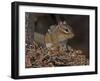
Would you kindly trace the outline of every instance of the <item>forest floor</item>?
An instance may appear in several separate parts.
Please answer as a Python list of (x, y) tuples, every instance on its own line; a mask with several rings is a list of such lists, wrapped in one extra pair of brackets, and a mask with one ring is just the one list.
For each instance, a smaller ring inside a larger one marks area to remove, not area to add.
[(89, 65), (89, 60), (90, 59), (86, 58), (86, 54), (84, 54), (84, 53), (81, 49), (77, 49), (71, 48), (70, 47), (67, 49), (61, 47), (54, 49), (43, 47), (38, 45), (37, 43), (33, 42), (33, 44), (31, 45), (26, 45), (25, 48), (26, 53), (25, 56), (25, 67), (28, 68), (34, 68), (47, 67), (51, 67), (66, 66), (77, 66), (81, 65), (81, 66), (85, 65)]

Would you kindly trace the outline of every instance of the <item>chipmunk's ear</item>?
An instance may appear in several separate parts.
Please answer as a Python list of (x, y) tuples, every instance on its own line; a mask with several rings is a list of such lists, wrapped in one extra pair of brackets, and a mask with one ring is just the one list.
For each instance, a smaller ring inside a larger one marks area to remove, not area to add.
[(51, 32), (50, 28), (49, 30), (48, 28), (48, 32)]
[(65, 21), (63, 21), (63, 24), (67, 24), (67, 22)]
[(59, 24), (57, 25), (62, 25), (64, 23), (61, 21), (57, 23)]

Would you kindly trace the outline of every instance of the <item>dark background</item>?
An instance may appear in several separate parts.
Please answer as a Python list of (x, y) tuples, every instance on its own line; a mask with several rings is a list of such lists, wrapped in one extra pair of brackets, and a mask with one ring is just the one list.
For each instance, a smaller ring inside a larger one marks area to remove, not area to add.
[(50, 26), (51, 25), (57, 24), (59, 21), (66, 21), (72, 28), (73, 32), (75, 35), (75, 37), (74, 38), (69, 40), (68, 43), (69, 45), (76, 49), (80, 49), (83, 50), (84, 54), (88, 55), (86, 56), (89, 57), (89, 16), (87, 15), (79, 15), (75, 14), (77, 15), (73, 15), (65, 14), (66, 15), (62, 14), (64, 15), (60, 14), (48, 14), (38, 13), (34, 13), (26, 12), (25, 15), (26, 21), (25, 19), (26, 23), (25, 21), (26, 31), (26, 42), (27, 44), (31, 44), (34, 39), (33, 40), (34, 34), (33, 35), (34, 31), (38, 32), (42, 34), (45, 34)]

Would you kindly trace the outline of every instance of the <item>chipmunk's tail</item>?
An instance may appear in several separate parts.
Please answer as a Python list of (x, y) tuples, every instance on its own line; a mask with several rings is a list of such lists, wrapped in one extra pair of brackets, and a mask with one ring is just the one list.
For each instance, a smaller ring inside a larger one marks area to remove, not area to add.
[(51, 47), (52, 45), (51, 35), (48, 33), (45, 34), (45, 35), (35, 32), (34, 33), (34, 41), (38, 44), (43, 46), (44, 47)]
[(40, 45), (45, 46), (45, 42), (44, 39), (45, 41), (45, 36), (42, 34), (35, 32), (34, 33), (34, 41)]

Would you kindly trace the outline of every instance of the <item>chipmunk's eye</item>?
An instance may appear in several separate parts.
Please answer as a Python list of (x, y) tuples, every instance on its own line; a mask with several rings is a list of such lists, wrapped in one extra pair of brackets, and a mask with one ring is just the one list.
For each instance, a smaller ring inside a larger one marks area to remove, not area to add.
[(67, 31), (68, 33), (68, 29), (64, 29)]

